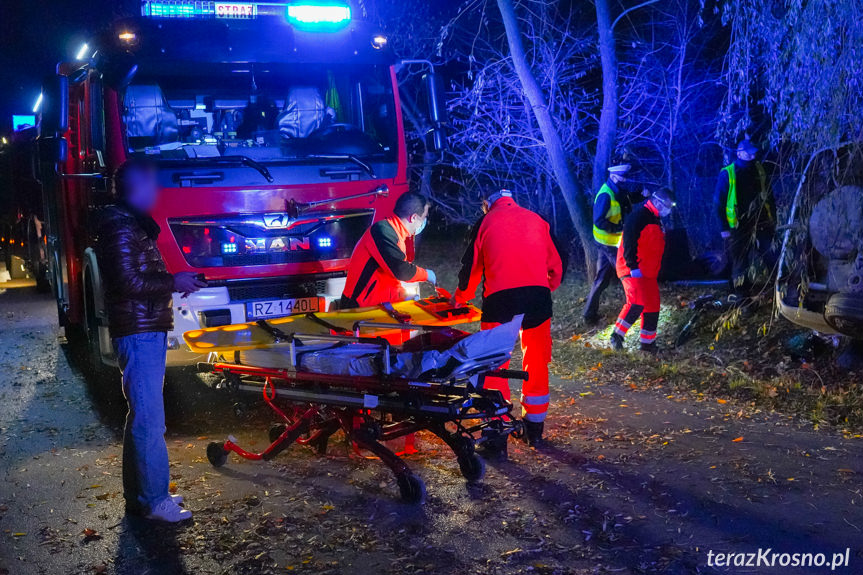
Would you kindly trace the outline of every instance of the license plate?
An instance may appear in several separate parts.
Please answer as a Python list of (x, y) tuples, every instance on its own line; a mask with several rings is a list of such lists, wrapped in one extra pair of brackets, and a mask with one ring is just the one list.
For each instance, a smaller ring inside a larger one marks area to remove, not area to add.
[(248, 320), (280, 317), (302, 313), (310, 313), (319, 311), (319, 299), (315, 297), (308, 298), (297, 298), (273, 300), (265, 300), (250, 302), (246, 303), (246, 312)]

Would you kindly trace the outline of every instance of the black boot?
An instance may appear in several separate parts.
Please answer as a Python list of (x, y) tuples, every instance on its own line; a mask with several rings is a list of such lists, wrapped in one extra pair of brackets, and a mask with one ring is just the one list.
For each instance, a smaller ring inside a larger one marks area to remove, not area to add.
[(538, 448), (543, 445), (544, 441), (543, 437), (544, 423), (538, 422), (540, 423), (523, 420), (524, 430), (524, 439), (530, 447)]
[(610, 338), (610, 345), (614, 351), (622, 351), (624, 348), (624, 339), (621, 335), (617, 334), (619, 333), (613, 332)]
[(593, 315), (583, 315), (583, 322), (585, 326), (594, 326), (599, 323), (601, 318), (597, 313)]
[(656, 355), (658, 353), (658, 349), (656, 343), (640, 343), (640, 351), (646, 354), (652, 355)]

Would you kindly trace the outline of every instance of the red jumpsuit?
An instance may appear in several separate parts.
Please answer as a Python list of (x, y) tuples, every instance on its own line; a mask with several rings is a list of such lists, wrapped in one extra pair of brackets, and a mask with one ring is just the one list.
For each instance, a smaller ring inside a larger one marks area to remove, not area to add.
[(419, 282), (428, 280), (428, 271), (413, 264), (414, 254), (414, 240), (399, 218), (394, 215), (386, 219), (378, 222), (365, 232), (357, 244), (352, 254), (347, 273), (346, 283), (340, 304), (341, 309), (380, 305), (387, 302), (401, 301), (406, 298), (400, 282)]
[[(552, 312), (551, 292), (559, 287), (563, 273), (563, 265), (560, 253), (555, 245), (547, 222), (531, 211), (518, 206), (512, 198), (504, 197), (494, 202), (487, 213), (473, 228), (469, 244), (462, 259), (458, 288), (455, 294), (457, 302), (465, 303), (474, 297), (480, 282), (484, 279), (482, 314), (482, 328), (486, 329), (512, 320), (515, 315), (524, 314), (521, 336), (524, 369), (530, 377), (523, 385), (521, 399), (523, 417), (528, 421), (539, 423), (544, 421), (549, 403), (548, 364), (551, 359), (552, 343), (550, 331)], [(500, 389), (506, 398), (510, 397), (509, 380), (489, 378), (486, 387)]]
[[(641, 317), (640, 343), (647, 345), (655, 343), (660, 307), (660, 295), (657, 278), (660, 270), (665, 244), (665, 237), (658, 212), (649, 200), (637, 207), (625, 221), (621, 243), (618, 248), (616, 268), (618, 277), (622, 280), (627, 301), (619, 314), (614, 331), (623, 338), (636, 320)], [(631, 275), (633, 269), (639, 269), (643, 277), (635, 278)]]

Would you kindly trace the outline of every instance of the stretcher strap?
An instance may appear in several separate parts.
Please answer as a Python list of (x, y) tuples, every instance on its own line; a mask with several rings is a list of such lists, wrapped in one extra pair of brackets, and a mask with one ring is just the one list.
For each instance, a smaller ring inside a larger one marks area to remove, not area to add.
[(309, 320), (314, 322), (337, 334), (351, 334), (351, 331), (332, 323), (325, 320), (319, 317), (313, 313), (307, 313), (304, 317)]
[(275, 342), (283, 341), (289, 339), (289, 336), (281, 330), (270, 324), (265, 320), (257, 320), (256, 325), (272, 336)]
[(276, 396), (276, 391), (271, 379), (268, 375), (265, 379), (263, 387), (263, 396), (265, 401), (271, 409), (272, 409), (286, 422), (290, 423), (290, 420), (282, 410), (275, 405), (274, 400)]

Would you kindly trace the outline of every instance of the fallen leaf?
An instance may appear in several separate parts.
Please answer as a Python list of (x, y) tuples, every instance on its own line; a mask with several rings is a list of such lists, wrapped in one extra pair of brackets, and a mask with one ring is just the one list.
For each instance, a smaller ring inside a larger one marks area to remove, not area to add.
[(90, 528), (86, 528), (81, 532), (84, 536), (84, 541), (86, 542), (101, 539), (102, 536), (95, 530)]
[(176, 493), (178, 489), (177, 485), (175, 481), (171, 481), (169, 484), (169, 493), (173, 493), (172, 494)]
[(744, 437), (742, 436), (739, 437), (732, 440), (734, 442), (742, 442), (744, 439)]

